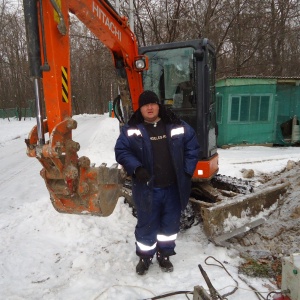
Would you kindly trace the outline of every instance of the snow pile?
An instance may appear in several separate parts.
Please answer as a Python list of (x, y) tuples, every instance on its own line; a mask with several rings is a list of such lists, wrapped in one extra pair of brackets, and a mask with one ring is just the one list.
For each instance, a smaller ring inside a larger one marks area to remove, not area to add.
[(240, 228), (259, 219), (263, 219), (267, 220), (267, 216), (269, 216), (272, 212), (276, 210), (278, 206), (278, 202), (275, 202), (271, 207), (267, 209), (263, 209), (260, 213), (255, 216), (251, 216), (251, 212), (247, 209), (241, 213), (241, 218), (239, 218), (230, 214), (228, 218), (226, 218), (223, 224), (224, 226), (224, 232), (231, 231), (237, 228)]
[[(4, 145), (9, 141), (16, 139), (18, 139), (24, 136), (29, 134), (29, 132), (34, 125), (35, 120), (33, 119), (27, 119), (23, 120), (20, 122), (15, 118), (10, 118), (10, 120), (6, 119), (0, 119), (1, 136), (0, 141), (0, 147)], [(10, 130), (13, 126), (14, 130)]]
[(267, 222), (243, 236), (237, 237), (231, 240), (234, 245), (239, 244), (245, 249), (249, 250), (256, 249), (269, 251), (275, 255), (287, 255), (300, 252), (300, 171), (300, 163), (298, 159), (298, 162), (288, 161), (285, 168), (281, 171), (267, 174), (261, 174), (261, 181), (267, 181), (271, 184), (275, 184), (279, 182), (285, 182), (289, 183), (289, 189), (279, 200), (278, 206), (275, 210), (271, 211), (267, 218)]

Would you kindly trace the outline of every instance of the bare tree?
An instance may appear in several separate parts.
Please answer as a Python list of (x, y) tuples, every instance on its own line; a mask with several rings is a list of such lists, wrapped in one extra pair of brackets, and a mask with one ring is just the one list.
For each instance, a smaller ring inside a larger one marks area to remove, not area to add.
[[(299, 24), (300, 6), (299, 1), (268, 0), (270, 13), (269, 14), (269, 25), (270, 30), (269, 34), (269, 46), (271, 55), (270, 59), (272, 63), (272, 74), (278, 76), (286, 74), (290, 69), (287, 70), (285, 66), (289, 60), (289, 56), (291, 49), (292, 43), (295, 47), (295, 30), (299, 29)], [(298, 49), (297, 54), (299, 54), (299, 38), (298, 41)]]
[(143, 46), (147, 45), (165, 43), (186, 39), (184, 31), (181, 31), (182, 24), (187, 21), (190, 22), (188, 13), (190, 4), (189, 0), (162, 0), (158, 1), (138, 0), (135, 3), (135, 14), (136, 18), (135, 29), (139, 42)]
[(25, 40), (25, 35), (22, 16), (19, 10), (13, 11), (6, 1), (3, 0), (0, 10), (0, 26), (1, 30), (0, 39), (1, 39), (0, 46), (0, 103), (2, 108), (17, 108), (19, 113), (18, 113), (20, 120), (22, 117), (22, 112), (28, 105), (27, 101), (29, 98), (30, 92), (29, 88), (30, 84), (28, 73), (27, 52)]
[[(205, 37), (214, 42), (218, 59), (218, 76), (235, 75), (256, 75), (297, 76), (296, 66), (299, 66), (299, 0), (269, 0), (265, 1), (251, 0), (194, 0), (186, 2), (178, 1), (164, 1), (136, 0), (137, 34), (142, 35), (139, 39), (142, 44), (163, 43), (178, 40), (184, 40)], [(171, 19), (176, 21), (176, 26), (166, 22)]]
[[(218, 77), (246, 75), (279, 76), (299, 76), (300, 64), (300, 0), (142, 0), (134, 0), (134, 12), (135, 18), (134, 31), (141, 46), (208, 37), (215, 44), (217, 56)], [(72, 18), (71, 35), (71, 76), (74, 113), (102, 113), (108, 110), (108, 103), (117, 93), (116, 78), (111, 54), (98, 39), (93, 36), (78, 20)], [(33, 98), (33, 88), (28, 75), (27, 51), (21, 6), (12, 7), (9, 0), (0, 0), (0, 108), (14, 107), (23, 108), (28, 106), (28, 100)], [(129, 0), (126, 0), (121, 8), (121, 14), (129, 16)]]
[(74, 19), (72, 22), (71, 41), (71, 77), (73, 101), (75, 101), (74, 106), (77, 110), (76, 113), (103, 113), (108, 111), (108, 101), (112, 100), (111, 89), (114, 89), (115, 96), (117, 92), (116, 80), (116, 76), (113, 64), (112, 55), (108, 50), (99, 40), (94, 37), (92, 33), (79, 22)]

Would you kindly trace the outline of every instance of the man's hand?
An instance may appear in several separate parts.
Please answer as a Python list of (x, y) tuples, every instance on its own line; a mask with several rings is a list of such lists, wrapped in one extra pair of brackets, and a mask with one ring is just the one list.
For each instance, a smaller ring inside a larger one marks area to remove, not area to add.
[(141, 167), (137, 167), (134, 173), (137, 180), (142, 183), (146, 184), (150, 179), (151, 177), (147, 170), (144, 168), (140, 166)]

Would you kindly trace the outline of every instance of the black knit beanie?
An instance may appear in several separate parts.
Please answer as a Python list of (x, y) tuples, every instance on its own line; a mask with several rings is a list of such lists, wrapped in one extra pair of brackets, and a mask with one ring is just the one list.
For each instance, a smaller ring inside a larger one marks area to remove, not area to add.
[(139, 97), (139, 108), (146, 104), (153, 103), (159, 104), (159, 100), (157, 95), (153, 92), (149, 90), (145, 90), (147, 91), (142, 92)]

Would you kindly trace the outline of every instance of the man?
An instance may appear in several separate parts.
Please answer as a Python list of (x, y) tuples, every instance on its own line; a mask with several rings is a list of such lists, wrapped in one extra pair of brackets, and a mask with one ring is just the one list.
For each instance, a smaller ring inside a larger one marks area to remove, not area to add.
[(136, 253), (140, 258), (139, 262), (136, 267), (137, 274), (144, 275), (151, 264), (155, 252), (160, 266), (164, 272), (173, 272), (173, 266), (169, 257), (175, 254), (175, 242), (179, 229), (181, 212), (187, 205), (190, 193), (191, 179), (199, 156), (199, 146), (195, 132), (188, 124), (181, 120), (171, 111), (159, 104), (159, 99), (154, 92), (145, 90), (139, 97), (139, 108), (133, 115), (127, 125), (123, 126), (115, 147), (116, 161), (122, 165), (128, 174), (132, 176), (132, 194), (137, 214), (137, 223), (135, 231), (136, 243)]

